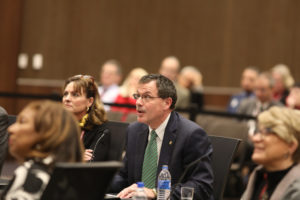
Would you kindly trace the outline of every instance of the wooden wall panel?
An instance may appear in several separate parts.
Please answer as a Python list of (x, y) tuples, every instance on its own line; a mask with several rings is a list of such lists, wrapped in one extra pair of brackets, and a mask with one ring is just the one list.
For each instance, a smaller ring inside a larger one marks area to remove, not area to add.
[[(14, 92), (16, 89), (17, 65), (17, 56), (19, 51), (20, 39), (20, 24), (21, 4), (21, 0), (9, 1), (11, 0), (0, 0), (0, 92)], [(0, 97), (0, 106), (4, 107), (7, 111), (9, 113), (13, 112), (14, 110), (15, 99)]]
[(188, 1), (171, 0), (159, 1), (149, 1), (130, 0), (126, 1), (106, 0), (97, 1), (93, 0), (86, 1), (74, 0), (47, 0), (41, 1), (27, 0), (24, 4), (22, 43), (22, 52), (26, 52), (32, 55), (39, 52), (43, 54), (45, 59), (44, 68), (40, 71), (29, 69), (20, 71), (20, 77), (55, 79), (64, 79), (71, 75), (81, 73), (91, 74), (98, 77), (99, 66), (107, 59), (112, 58), (119, 59), (124, 66), (125, 75), (131, 68), (139, 66), (145, 68), (150, 72), (156, 72), (163, 57), (173, 54), (178, 56), (184, 65), (196, 65), (204, 75), (204, 83), (209, 86), (226, 87), (238, 87), (240, 75), (243, 68), (249, 65), (256, 65), (262, 70), (266, 70), (280, 62), (288, 64), (296, 78), (300, 80), (300, 75), (296, 67), (300, 64), (296, 56), (300, 53), (299, 46), (300, 35), (298, 34), (300, 25), (298, 13), (300, 6), (297, 0), (262, 1), (258, 0), (244, 1), (235, 0), (219, 1), (215, 0), (211, 1), (194, 0)]
[[(42, 53), (44, 57), (44, 65), (42, 71), (33, 70), (31, 66), (24, 70), (18, 70), (18, 78), (61, 80), (75, 74), (90, 74), (98, 78), (99, 68), (104, 61), (111, 58), (116, 58), (123, 64), (125, 76), (134, 67), (143, 67), (153, 73), (157, 72), (160, 62), (167, 55), (177, 55), (181, 61), (182, 65), (194, 65), (200, 69), (204, 76), (204, 82), (205, 86), (226, 87), (239, 87), (240, 74), (245, 66), (256, 65), (262, 70), (266, 70), (278, 63), (285, 63), (289, 65), (296, 80), (300, 81), (299, 59), (300, 49), (300, 2), (296, 0), (263, 1), (259, 0), (228, 0), (224, 1), (212, 0), (192, 0), (186, 1), (174, 0), (152, 1), (128, 0), (124, 1), (114, 0), (88, 0), (84, 1), (76, 0), (45, 0), (41, 1), (31, 0), (22, 1), (23, 6), (22, 15), (21, 43), (20, 52), (26, 53), (31, 57), (36, 53)], [(0, 2), (11, 2), (7, 0), (0, 0)], [(207, 95), (214, 95), (209, 90)], [(10, 54), (15, 56), (11, 61), (16, 58), (16, 54)], [(212, 98), (209, 102), (215, 102)]]

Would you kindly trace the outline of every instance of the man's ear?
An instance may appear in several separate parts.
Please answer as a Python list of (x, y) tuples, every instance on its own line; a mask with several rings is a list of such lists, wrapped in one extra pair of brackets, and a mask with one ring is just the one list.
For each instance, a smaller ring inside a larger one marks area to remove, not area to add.
[(172, 102), (172, 98), (168, 97), (169, 98), (164, 99), (164, 104), (166, 109), (170, 109)]

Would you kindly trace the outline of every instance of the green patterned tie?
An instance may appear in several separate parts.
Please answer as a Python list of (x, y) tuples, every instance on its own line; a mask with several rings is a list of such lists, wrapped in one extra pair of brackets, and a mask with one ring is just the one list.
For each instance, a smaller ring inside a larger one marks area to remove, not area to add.
[(151, 132), (151, 137), (146, 149), (144, 156), (143, 166), (142, 173), (142, 180), (147, 188), (155, 188), (155, 184), (157, 168), (157, 146), (156, 139), (157, 135), (154, 129)]

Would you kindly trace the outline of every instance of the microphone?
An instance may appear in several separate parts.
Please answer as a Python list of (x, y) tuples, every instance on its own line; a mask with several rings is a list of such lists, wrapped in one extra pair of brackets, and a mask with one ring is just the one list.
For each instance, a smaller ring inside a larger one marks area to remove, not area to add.
[[(170, 199), (172, 195), (173, 195), (175, 191), (174, 190), (184, 179), (188, 171), (189, 171), (196, 165), (207, 157), (207, 154), (204, 155), (188, 164), (189, 165), (186, 165), (185, 169), (179, 178), (177, 183), (172, 186), (171, 188), (171, 192), (169, 198)], [(180, 195), (180, 194), (181, 193), (177, 194)]]
[(198, 165), (198, 162), (202, 161), (205, 157), (206, 159), (206, 155), (204, 155), (190, 163), (186, 166), (184, 171), (178, 180), (177, 184), (178, 183), (181, 183), (185, 177), (188, 171), (193, 168), (197, 163)]
[(109, 133), (109, 130), (107, 129), (106, 128), (103, 132), (103, 133), (98, 139), (95, 145), (92, 153), (92, 157), (89, 162), (93, 161), (93, 160), (95, 156), (94, 155), (97, 148), (98, 143), (99, 143), (104, 136), (108, 133)]

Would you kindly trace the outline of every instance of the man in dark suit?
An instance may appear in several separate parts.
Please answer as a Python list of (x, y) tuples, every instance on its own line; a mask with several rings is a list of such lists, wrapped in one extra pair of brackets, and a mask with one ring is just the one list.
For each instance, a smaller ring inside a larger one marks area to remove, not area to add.
[(0, 173), (7, 153), (7, 142), (8, 136), (7, 131), (8, 121), (8, 117), (7, 113), (4, 108), (3, 109), (0, 105)]
[[(137, 186), (135, 183), (139, 181), (146, 181), (146, 176), (144, 172), (145, 165), (147, 159), (144, 159), (147, 153), (146, 149), (151, 142), (153, 130), (156, 132), (157, 156), (157, 160), (155, 168), (155, 173), (152, 186), (146, 186), (145, 190), (148, 198), (156, 198), (156, 193), (155, 189), (157, 181), (157, 177), (162, 168), (162, 165), (168, 165), (172, 178), (172, 186), (171, 199), (180, 199), (180, 188), (184, 186), (194, 187), (194, 199), (212, 199), (213, 187), (212, 189), (213, 179), (213, 173), (211, 165), (212, 146), (204, 130), (195, 123), (184, 118), (173, 110), (175, 106), (177, 97), (175, 88), (173, 82), (161, 75), (150, 74), (142, 77), (137, 88), (137, 92), (134, 96), (137, 101), (136, 104), (138, 122), (130, 124), (127, 131), (127, 145), (126, 154), (124, 160), (124, 166), (115, 177), (111, 186), (112, 192), (117, 192), (122, 191), (117, 195), (122, 198), (127, 198), (132, 196)], [(177, 183), (180, 177), (188, 165), (197, 159), (199, 160), (187, 173), (181, 183)]]

